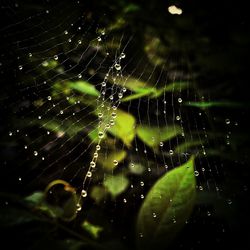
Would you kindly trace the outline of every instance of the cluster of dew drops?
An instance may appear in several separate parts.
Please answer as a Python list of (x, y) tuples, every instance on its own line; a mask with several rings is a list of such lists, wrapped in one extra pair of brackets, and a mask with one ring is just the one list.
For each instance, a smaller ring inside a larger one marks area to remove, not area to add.
[[(85, 187), (86, 181), (92, 177), (92, 173), (95, 168), (98, 157), (98, 153), (101, 149), (101, 142), (105, 136), (106, 131), (110, 128), (115, 125), (115, 120), (117, 116), (116, 111), (120, 103), (124, 93), (126, 92), (126, 88), (123, 86), (119, 89), (118, 96), (118, 100), (114, 101), (114, 96), (112, 93), (108, 98), (111, 102), (112, 105), (107, 107), (108, 115), (104, 115), (105, 104), (106, 86), (110, 71), (114, 68), (117, 72), (116, 76), (120, 76), (120, 72), (122, 68), (120, 61), (126, 57), (125, 53), (123, 51), (118, 58), (110, 68), (104, 79), (101, 83), (101, 93), (97, 99), (97, 106), (102, 108), (98, 113), (99, 122), (98, 129), (98, 143), (95, 148), (95, 152), (93, 154), (92, 160), (90, 161), (88, 170), (83, 180), (82, 187), (80, 194), (81, 194), (77, 204), (77, 212), (81, 211), (82, 207), (81, 206), (81, 199), (87, 197), (88, 193)], [(114, 166), (117, 166), (119, 163), (115, 158), (113, 161)], [(98, 37), (97, 39), (98, 43), (102, 41), (101, 37)], [(105, 35), (104, 31), (100, 34)], [(124, 199), (125, 204), (127, 199)], [(112, 79), (116, 81), (116, 78)], [(107, 51), (107, 55), (109, 54)]]
[[(80, 203), (82, 198), (86, 198), (88, 194), (85, 186), (86, 180), (91, 178), (93, 169), (95, 169), (98, 157), (98, 153), (101, 149), (100, 144), (105, 135), (106, 130), (115, 125), (115, 119), (117, 115), (115, 111), (120, 103), (120, 101), (123, 97), (123, 93), (126, 92), (126, 88), (123, 86), (120, 90), (118, 94), (118, 98), (117, 105), (112, 106), (113, 111), (111, 114), (111, 119), (105, 123), (104, 129), (98, 131), (99, 142), (96, 146), (92, 159), (89, 165), (88, 171), (84, 177), (80, 198), (77, 204), (77, 211), (81, 211), (82, 208)], [(105, 98), (106, 91), (105, 90), (107, 84), (107, 80), (109, 76), (109, 71), (114, 68), (117, 72), (117, 77), (122, 68), (120, 61), (126, 57), (125, 53), (122, 52), (118, 58), (115, 62), (110, 68), (104, 79), (101, 83), (102, 90), (100, 95), (97, 100), (98, 103), (102, 95), (101, 107), (104, 108)], [(104, 116), (102, 112), (98, 112), (98, 118), (100, 119), (98, 128), (100, 128), (103, 123), (102, 119)], [(101, 31), (101, 35), (96, 38), (97, 42), (102, 42), (102, 37), (100, 37), (105, 35), (105, 30)], [(231, 123), (230, 119), (225, 119), (225, 124), (228, 125)], [(114, 96), (111, 94), (109, 97), (110, 101), (114, 102)], [(197, 177), (199, 176), (199, 173), (196, 169), (193, 174)], [(115, 166), (118, 165), (118, 161), (114, 158), (113, 163)], [(21, 72), (23, 70), (23, 66), (19, 64), (18, 68)], [(181, 116), (177, 115), (175, 120), (180, 121), (181, 120)], [(59, 60), (58, 55), (53, 55), (54, 60)], [(34, 156), (38, 156), (38, 150), (33, 151)], [(229, 132), (227, 138), (227, 145), (231, 144), (230, 143), (229, 138)], [(178, 99), (178, 103), (182, 103), (182, 99), (180, 96)], [(50, 101), (52, 100), (52, 97), (48, 95), (47, 100)], [(173, 156), (173, 150), (169, 150), (169, 154)], [(13, 135), (13, 131), (9, 131), (9, 136)], [(160, 141), (160, 147), (163, 147), (164, 143)], [(156, 219), (156, 212), (151, 215)], [(65, 35), (69, 34), (67, 30), (63, 32)], [(127, 204), (127, 201), (124, 197), (123, 202)], [(144, 195), (141, 193), (141, 199), (144, 199)], [(82, 78), (81, 74), (79, 74), (77, 78)], [(77, 44), (81, 44), (81, 40), (79, 40)], [(32, 57), (32, 53), (29, 53), (29, 57)], [(61, 110), (59, 114), (63, 114), (63, 110)], [(202, 186), (199, 186), (199, 189), (202, 190)], [(145, 185), (141, 181), (141, 186)], [(24, 148), (27, 149), (27, 145), (25, 145)], [(71, 42), (70, 38), (67, 42)], [(40, 115), (37, 119), (41, 119)], [(42, 157), (42, 161), (46, 158)], [(231, 204), (231, 200), (227, 203)], [(235, 123), (236, 127), (239, 124)], [(47, 131), (48, 135), (51, 132)], [(18, 180), (21, 181), (21, 176)], [(106, 108), (110, 110), (110, 107)], [(106, 54), (109, 55), (108, 51)], [(18, 134), (19, 130), (16, 131)], [(204, 171), (204, 168), (201, 170)], [(133, 185), (130, 186), (133, 187)]]

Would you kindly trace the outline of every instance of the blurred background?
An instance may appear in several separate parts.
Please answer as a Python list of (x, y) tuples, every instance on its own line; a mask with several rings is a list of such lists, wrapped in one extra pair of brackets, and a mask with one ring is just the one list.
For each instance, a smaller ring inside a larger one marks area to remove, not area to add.
[[(157, 181), (187, 162), (191, 155), (196, 155), (194, 177), (187, 193), (177, 193), (175, 184), (166, 183), (162, 194), (175, 193), (169, 197), (177, 212), (180, 206), (180, 219), (166, 213), (167, 220), (172, 225), (166, 229), (159, 229), (165, 238), (148, 249), (210, 249), (216, 247), (226, 247), (230, 249), (249, 249), (249, 122), (248, 64), (249, 58), (249, 15), (246, 1), (195, 1), (163, 1), (159, 0), (135, 1), (124, 0), (60, 1), (20, 1), (2, 0), (1, 5), (1, 45), (0, 49), (1, 111), (0, 225), (3, 245), (23, 249), (147, 249), (147, 243), (155, 238), (149, 234), (141, 236), (139, 212), (149, 199), (144, 199), (156, 186)], [(90, 173), (85, 186), (88, 196), (81, 199), (82, 184), (89, 171), (88, 167), (99, 143), (102, 147), (95, 162), (97, 167)], [(111, 124), (104, 136), (100, 135), (100, 128)], [(114, 127), (110, 121), (112, 114), (110, 110), (114, 109), (116, 118)], [(156, 224), (145, 224), (153, 232), (158, 230)], [(166, 203), (156, 205), (160, 212), (166, 209)], [(143, 248), (137, 240), (141, 237), (144, 242)], [(175, 182), (180, 186), (178, 175)], [(104, 106), (109, 111), (103, 112)], [(190, 200), (190, 207), (185, 206)]]

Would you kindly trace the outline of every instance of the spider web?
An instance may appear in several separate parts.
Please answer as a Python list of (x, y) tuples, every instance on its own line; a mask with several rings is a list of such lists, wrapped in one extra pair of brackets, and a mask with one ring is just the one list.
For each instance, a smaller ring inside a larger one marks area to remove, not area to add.
[[(219, 142), (209, 137), (211, 131), (210, 115), (205, 111), (187, 106), (192, 102), (210, 101), (194, 87), (192, 72), (186, 69), (188, 65), (188, 59), (173, 56), (168, 58), (161, 64), (155, 63), (158, 59), (156, 55), (148, 53), (148, 58), (143, 57), (134, 42), (136, 34), (124, 31), (120, 34), (115, 27), (105, 27), (102, 19), (106, 18), (105, 14), (95, 21), (89, 12), (81, 14), (77, 7), (80, 3), (76, 2), (69, 6), (60, 4), (37, 11), (33, 15), (26, 16), (1, 29), (4, 39), (9, 42), (10, 51), (3, 53), (1, 66), (3, 74), (12, 74), (15, 78), (15, 92), (10, 88), (2, 99), (4, 108), (13, 112), (7, 135), (17, 143), (16, 148), (20, 157), (13, 175), (18, 186), (25, 185), (24, 189), (42, 188), (55, 179), (64, 179), (77, 189), (80, 199), (95, 199), (93, 189), (97, 187), (109, 188), (102, 183), (111, 178), (119, 176), (121, 183), (128, 183), (114, 201), (114, 210), (117, 204), (130, 204), (132, 208), (138, 207), (155, 181), (167, 172), (187, 161), (192, 154), (196, 155), (197, 163), (195, 173), (198, 191), (220, 190), (218, 182), (223, 167), (220, 161), (211, 163), (206, 150), (215, 147)], [(5, 6), (6, 13), (17, 12), (19, 5), (10, 6), (8, 1)], [(58, 15), (53, 16), (56, 11), (61, 12), (61, 19), (57, 19)], [(101, 201), (104, 205), (108, 198), (106, 196)], [(229, 133), (225, 143), (230, 144)], [(230, 120), (226, 119), (226, 126), (230, 124)], [(79, 211), (81, 207), (81, 200), (79, 200)]]

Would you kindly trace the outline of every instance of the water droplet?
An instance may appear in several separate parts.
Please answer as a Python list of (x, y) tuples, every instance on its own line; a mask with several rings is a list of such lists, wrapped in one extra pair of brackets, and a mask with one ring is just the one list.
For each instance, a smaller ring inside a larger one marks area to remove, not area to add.
[(73, 41), (70, 39), (68, 39), (68, 42), (71, 43)]
[(122, 90), (124, 93), (128, 90), (124, 87), (123, 86)]
[[(42, 61), (42, 66), (45, 67), (46, 67), (50, 64), (46, 61), (44, 61), (43, 63)], [(46, 82), (43, 83), (46, 84)]]
[(79, 79), (82, 78), (82, 74), (78, 74), (78, 77)]
[(122, 59), (126, 57), (125, 53), (122, 52), (120, 56), (121, 59), (122, 57)]
[(28, 56), (31, 57), (32, 57), (32, 53), (29, 53)]
[(110, 124), (112, 127), (115, 123), (113, 119), (110, 120)]
[(67, 29), (66, 31), (65, 29), (64, 34), (67, 35), (68, 33)]
[(178, 102), (181, 103), (182, 103), (182, 98), (178, 98)]
[(26, 144), (24, 147), (24, 149), (27, 149), (28, 148)]
[(76, 206), (76, 208), (77, 212), (81, 211), (82, 208), (80, 204), (78, 203)]
[(57, 60), (58, 60), (58, 55), (54, 55), (54, 59)]
[(83, 189), (81, 192), (81, 196), (83, 197), (87, 197), (87, 191)]
[(93, 158), (97, 158), (98, 157), (98, 153), (96, 151), (93, 156), (95, 157)]
[(156, 218), (157, 217), (156, 213), (153, 212), (152, 214), (153, 218)]
[(20, 177), (17, 179), (20, 181), (23, 179)]
[(181, 119), (180, 116), (176, 116), (176, 120), (180, 120)]
[(162, 143), (161, 141), (159, 145), (161, 146), (159, 147), (161, 147), (165, 146), (164, 145), (163, 141)]
[(117, 166), (118, 165), (118, 161), (117, 160), (113, 160), (114, 165)]
[(46, 98), (50, 101), (52, 99), (51, 96), (49, 96)]
[(39, 121), (41, 118), (41, 116), (38, 116)]
[(98, 113), (98, 117), (101, 118), (103, 117), (103, 113), (99, 112), (101, 113)]
[(33, 152), (35, 157), (36, 156), (38, 155), (38, 152), (36, 151)]
[(122, 93), (119, 93), (118, 96), (120, 99), (124, 96), (123, 95)]
[(95, 168), (96, 164), (94, 161), (91, 161), (90, 163), (90, 167), (93, 168)]
[(113, 116), (111, 117), (115, 119), (117, 115), (115, 112), (112, 112), (111, 116)]
[(22, 70), (23, 68), (22, 64), (21, 66), (20, 64), (18, 67), (19, 70)]
[(124, 197), (123, 202), (126, 203), (127, 203), (127, 201)]
[(104, 134), (101, 130), (98, 134), (98, 136), (100, 139), (104, 137)]
[(103, 86), (101, 87), (105, 87), (106, 86), (106, 82), (104, 80), (101, 85)]
[(140, 197), (142, 199), (144, 199), (144, 195), (142, 193)]
[(199, 172), (196, 170), (195, 169), (194, 174), (195, 176), (199, 176)]
[(97, 37), (97, 41), (100, 42), (102, 41), (102, 38), (101, 37)]
[(227, 202), (230, 206), (232, 204), (232, 200), (230, 199), (228, 199)]
[(207, 211), (207, 216), (211, 216), (211, 215), (210, 211)]
[(172, 155), (174, 154), (173, 150), (169, 150), (169, 154)]
[(60, 112), (60, 114), (63, 114), (64, 113), (62, 109)]
[(225, 122), (228, 126), (230, 124), (230, 120), (229, 119), (225, 119)]
[(9, 135), (10, 136), (14, 135), (13, 134), (10, 130)]
[(83, 42), (80, 40), (78, 40), (78, 44), (81, 44)]
[(115, 68), (117, 71), (121, 70), (121, 65), (117, 63), (115, 64)]
[(140, 186), (144, 186), (144, 182), (142, 180), (140, 183)]
[(113, 100), (114, 96), (113, 98), (113, 95), (110, 95), (109, 99), (112, 100)]
[(105, 31), (103, 30), (101, 33), (101, 35), (105, 35)]
[(91, 176), (92, 178), (92, 172), (90, 171), (88, 171), (86, 175), (86, 176), (90, 178)]
[(96, 149), (98, 152), (101, 148), (101, 147), (98, 143), (98, 145), (96, 145)]

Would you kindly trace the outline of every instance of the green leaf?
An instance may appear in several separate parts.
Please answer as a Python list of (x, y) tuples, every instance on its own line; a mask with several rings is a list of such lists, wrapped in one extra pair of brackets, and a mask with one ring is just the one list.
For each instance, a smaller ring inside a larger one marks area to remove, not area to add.
[(63, 135), (64, 133), (71, 137), (75, 136), (78, 133), (82, 131), (85, 126), (85, 125), (80, 123), (76, 123), (70, 120), (65, 121), (63, 122), (57, 119), (49, 120), (44, 119), (42, 120), (35, 120), (34, 122), (41, 125), (46, 129), (52, 132), (57, 133), (59, 134), (57, 135)]
[(52, 206), (48, 204), (45, 202), (43, 203), (36, 208), (38, 209), (42, 212), (43, 212), (52, 218), (63, 218), (63, 214), (64, 214), (63, 208), (55, 206)]
[[(125, 77), (121, 78), (116, 81), (116, 84), (118, 84), (136, 93), (142, 93), (151, 92), (156, 88), (154, 88), (148, 83), (137, 79), (132, 77), (127, 78)], [(111, 79), (110, 79), (111, 81), (113, 80)]]
[(45, 198), (45, 194), (42, 192), (36, 192), (25, 198), (25, 200), (32, 204), (32, 206), (37, 207), (35, 208), (45, 213), (51, 217), (53, 218), (60, 217), (63, 213), (63, 209), (58, 207), (49, 205), (46, 201)]
[(127, 96), (127, 97), (122, 98), (122, 102), (125, 102), (141, 98), (145, 96), (148, 96), (152, 94), (152, 90), (148, 89), (147, 91), (141, 92)]
[(97, 97), (99, 96), (99, 92), (96, 90), (95, 86), (85, 81), (77, 81), (75, 82), (67, 82), (67, 84), (70, 88), (78, 91), (78, 92), (86, 94)]
[(173, 82), (165, 86), (164, 89), (165, 92), (178, 92), (186, 89), (191, 87), (192, 86), (191, 83), (187, 82), (183, 82), (182, 81), (178, 82)]
[(199, 146), (200, 146), (200, 149), (202, 144), (203, 146), (205, 142), (203, 141), (205, 140), (190, 140), (192, 141), (187, 141), (183, 143), (178, 145), (175, 149), (174, 152), (177, 153), (183, 153), (188, 151), (186, 150), (189, 150), (194, 147)]
[(94, 239), (98, 239), (100, 234), (103, 230), (103, 228), (99, 226), (95, 225), (94, 225), (86, 220), (82, 223), (82, 228), (90, 234)]
[(114, 112), (116, 112), (117, 116), (115, 120), (115, 125), (107, 131), (116, 137), (120, 138), (124, 143), (126, 145), (129, 147), (135, 136), (135, 121), (136, 123), (134, 116), (122, 110), (118, 109)]
[(105, 188), (102, 186), (95, 186), (91, 189), (90, 196), (93, 200), (95, 200), (96, 203), (100, 203), (104, 198), (105, 200), (106, 195)]
[(52, 69), (58, 66), (58, 61), (51, 59), (52, 60), (47, 60), (43, 62), (42, 61), (42, 66), (46, 68), (51, 68)]
[(124, 86), (128, 89), (136, 93), (132, 94), (123, 98), (122, 97), (122, 102), (125, 102), (141, 98), (142, 97), (147, 96), (150, 98), (156, 98), (160, 96), (165, 92), (168, 92), (181, 91), (189, 87), (191, 83), (185, 82), (173, 82), (161, 88), (152, 87), (149, 83), (145, 82), (142, 81), (131, 77), (132, 78), (127, 78), (121, 79), (116, 83), (123, 86)]
[(136, 12), (136, 11), (140, 10), (140, 6), (132, 3), (127, 5), (126, 6), (124, 9), (124, 13)]
[(177, 125), (173, 126), (169, 126), (158, 128), (160, 127), (154, 127), (144, 126), (142, 125), (137, 127), (137, 134), (140, 139), (147, 145), (150, 147), (158, 147), (160, 143), (161, 142), (169, 140), (178, 135), (182, 133), (181, 127)]
[(31, 203), (36, 205), (42, 203), (44, 200), (44, 194), (45, 193), (41, 192), (37, 191), (39, 192), (34, 192), (34, 193), (26, 197), (25, 196), (25, 201), (27, 201)]
[(129, 169), (130, 173), (138, 175), (142, 174), (145, 170), (144, 166), (142, 164), (138, 163), (133, 163), (129, 164)]
[(203, 109), (209, 108), (212, 107), (226, 107), (230, 108), (232, 107), (236, 108), (238, 107), (242, 107), (242, 105), (241, 103), (231, 102), (224, 102), (212, 101), (208, 102), (202, 101), (204, 102), (185, 102), (184, 105), (188, 106), (197, 107)]
[(107, 176), (103, 184), (107, 189), (113, 198), (115, 198), (119, 195), (125, 191), (129, 184), (129, 180), (124, 175), (120, 174), (118, 175), (113, 176), (111, 175)]
[(124, 160), (127, 154), (128, 153), (124, 150), (119, 150), (121, 151), (112, 151), (107, 154), (107, 155), (103, 153), (99, 153), (98, 160), (97, 160), (99, 164), (100, 164), (107, 170), (112, 170), (117, 166), (114, 164), (114, 160), (116, 160), (118, 163)]
[(185, 224), (185, 222), (189, 217), (192, 210), (195, 198), (195, 188), (194, 165), (194, 157), (192, 156), (185, 164), (172, 170), (164, 175), (156, 182), (147, 195), (140, 209), (137, 222), (138, 245), (140, 249), (166, 249), (168, 246)]
[(156, 89), (154, 93), (151, 97), (152, 98), (157, 98), (163, 94), (165, 92), (179, 92), (190, 87), (190, 83), (186, 82), (173, 82), (169, 84), (164, 86), (163, 88), (157, 89)]

